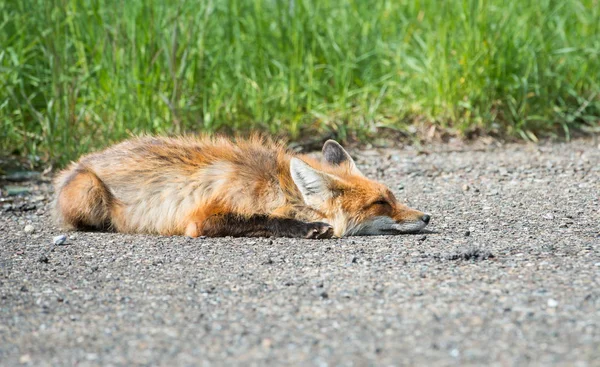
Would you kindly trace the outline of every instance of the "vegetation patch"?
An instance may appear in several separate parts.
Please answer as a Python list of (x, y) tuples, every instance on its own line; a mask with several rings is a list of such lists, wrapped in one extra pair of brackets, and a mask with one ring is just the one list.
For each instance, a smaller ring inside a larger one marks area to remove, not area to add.
[(541, 134), (558, 132), (568, 138), (573, 128), (597, 128), (600, 114), (600, 7), (595, 0), (534, 1), (509, 0), (501, 2), (477, 0), (452, 0), (436, 2), (297, 0), (118, 1), (114, 0), (23, 0), (0, 2), (0, 149), (5, 153), (59, 163), (137, 133), (240, 132), (259, 130), (293, 139), (314, 135), (333, 136), (343, 141), (349, 137), (370, 138), (381, 126), (411, 133), (411, 125), (427, 123), (468, 136), (475, 132), (507, 134), (535, 141)]

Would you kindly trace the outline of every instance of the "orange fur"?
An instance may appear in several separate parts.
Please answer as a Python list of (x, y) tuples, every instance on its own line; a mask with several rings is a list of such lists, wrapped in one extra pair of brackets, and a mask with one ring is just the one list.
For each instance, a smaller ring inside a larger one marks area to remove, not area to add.
[[(151, 233), (167, 235), (254, 235), (321, 236), (355, 234), (368, 222), (380, 217), (390, 218), (399, 223), (418, 222), (424, 214), (400, 205), (385, 186), (362, 176), (347, 153), (336, 142), (328, 143), (324, 149), (325, 157), (332, 157), (329, 162), (291, 153), (278, 143), (256, 136), (248, 139), (229, 140), (225, 138), (193, 137), (166, 138), (162, 137), (141, 137), (128, 140), (99, 152), (86, 155), (58, 175), (55, 184), (57, 194), (55, 204), (57, 217), (65, 227), (110, 229), (127, 233)], [(379, 199), (385, 200), (387, 204), (372, 204)]]

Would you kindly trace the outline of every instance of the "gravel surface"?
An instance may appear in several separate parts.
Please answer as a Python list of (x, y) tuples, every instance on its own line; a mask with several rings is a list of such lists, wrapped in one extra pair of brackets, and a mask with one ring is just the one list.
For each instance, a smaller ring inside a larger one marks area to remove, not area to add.
[(333, 240), (251, 239), (204, 239), (59, 231), (49, 217), (50, 185), (42, 180), (13, 184), (30, 189), (28, 193), (1, 198), (0, 227), (0, 365), (196, 365), (200, 364), (407, 365), (495, 364), (500, 365), (600, 365), (600, 147), (597, 142), (579, 140), (568, 144), (487, 146), (482, 149), (446, 146), (421, 150), (370, 149), (354, 153), (363, 172), (388, 184), (399, 197), (432, 215), (431, 232), (414, 235), (349, 238)]

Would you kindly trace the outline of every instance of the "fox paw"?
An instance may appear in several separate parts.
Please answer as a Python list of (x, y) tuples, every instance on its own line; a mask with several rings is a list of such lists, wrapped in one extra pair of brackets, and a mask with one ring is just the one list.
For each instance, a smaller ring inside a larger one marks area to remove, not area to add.
[(317, 222), (313, 222), (311, 223), (307, 223), (307, 230), (305, 238), (310, 239), (330, 239), (333, 235), (333, 227), (327, 223)]

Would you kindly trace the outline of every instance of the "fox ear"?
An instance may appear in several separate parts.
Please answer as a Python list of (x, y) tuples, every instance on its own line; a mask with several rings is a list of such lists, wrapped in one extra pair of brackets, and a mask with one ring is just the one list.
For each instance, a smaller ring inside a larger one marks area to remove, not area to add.
[(348, 169), (350, 173), (363, 176), (362, 174), (358, 169), (353, 159), (348, 153), (340, 144), (333, 140), (327, 140), (323, 146), (322, 153), (326, 162), (332, 165), (337, 166), (344, 164), (347, 165)]
[(326, 200), (330, 199), (333, 195), (330, 185), (336, 178), (324, 172), (319, 171), (313, 168), (303, 161), (297, 158), (292, 158), (290, 162), (290, 170), (292, 179), (300, 191), (306, 204), (310, 206), (319, 206)]

